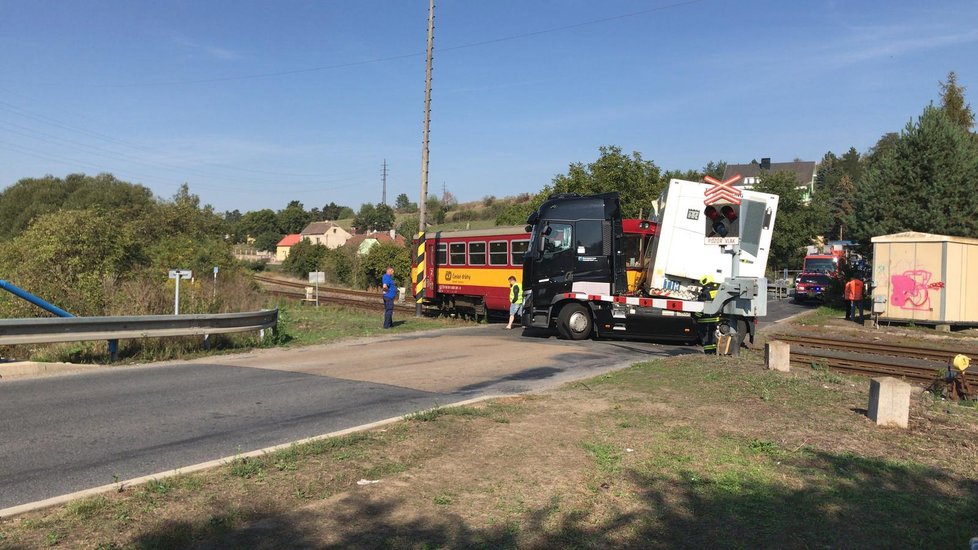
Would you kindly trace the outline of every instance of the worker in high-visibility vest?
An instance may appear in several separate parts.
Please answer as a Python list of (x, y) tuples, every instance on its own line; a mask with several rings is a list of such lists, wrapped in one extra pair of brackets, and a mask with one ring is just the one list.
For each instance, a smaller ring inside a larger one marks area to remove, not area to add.
[(515, 277), (511, 275), (508, 279), (510, 291), (509, 293), (510, 305), (510, 313), (508, 325), (504, 328), (511, 329), (516, 317), (522, 313), (523, 295), (522, 290)]
[[(716, 354), (717, 350), (717, 339), (716, 335), (717, 327), (720, 321), (719, 314), (692, 313), (695, 320), (696, 318), (699, 337), (705, 354)], [(700, 279), (701, 289), (698, 299), (702, 301), (711, 301), (716, 297), (719, 286), (709, 274)]]

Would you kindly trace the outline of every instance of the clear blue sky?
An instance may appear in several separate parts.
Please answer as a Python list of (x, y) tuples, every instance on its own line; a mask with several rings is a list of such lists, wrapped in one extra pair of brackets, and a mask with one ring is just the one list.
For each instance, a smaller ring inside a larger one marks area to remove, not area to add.
[[(441, 0), (437, 3), (431, 138), (430, 192), (440, 194), (443, 185), (461, 201), (537, 191), (572, 162), (594, 160), (603, 144), (639, 152), (664, 169), (700, 168), (713, 159), (739, 163), (768, 156), (774, 161), (819, 160), (826, 151), (868, 150), (884, 132), (898, 131), (939, 96), (939, 82), (954, 69), (973, 108), (978, 103), (978, 1), (938, 1), (630, 0)], [(381, 163), (389, 163), (388, 203), (402, 191), (416, 201), (419, 193), (427, 12), (426, 0), (231, 1), (0, 0), (0, 189), (24, 177), (109, 172), (124, 180), (147, 185), (160, 197), (171, 197), (182, 182), (218, 210), (280, 209), (295, 198), (309, 208), (333, 201), (354, 207), (381, 199)]]

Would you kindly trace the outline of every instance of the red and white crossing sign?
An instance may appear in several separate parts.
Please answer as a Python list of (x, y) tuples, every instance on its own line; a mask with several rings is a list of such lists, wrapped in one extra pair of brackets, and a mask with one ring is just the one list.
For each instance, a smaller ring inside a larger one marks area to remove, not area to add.
[(740, 189), (733, 187), (733, 184), (743, 178), (740, 174), (737, 174), (723, 181), (718, 180), (710, 176), (704, 176), (705, 183), (713, 184), (713, 186), (704, 192), (705, 197), (704, 204), (708, 205), (716, 203), (720, 201), (725, 201), (738, 206), (741, 202), (742, 193)]

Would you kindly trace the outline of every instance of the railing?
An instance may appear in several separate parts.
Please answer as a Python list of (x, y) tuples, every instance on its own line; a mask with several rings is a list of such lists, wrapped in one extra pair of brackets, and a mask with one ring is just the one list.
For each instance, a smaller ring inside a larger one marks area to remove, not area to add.
[(278, 309), (253, 312), (214, 314), (166, 315), (111, 317), (31, 318), (0, 320), (0, 345), (63, 342), (152, 337), (205, 335), (222, 333), (260, 331), (276, 326), (278, 318)]

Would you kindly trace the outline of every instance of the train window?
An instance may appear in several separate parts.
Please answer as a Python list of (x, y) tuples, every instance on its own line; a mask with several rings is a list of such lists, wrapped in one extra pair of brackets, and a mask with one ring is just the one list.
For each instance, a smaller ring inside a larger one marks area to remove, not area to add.
[(508, 253), (506, 241), (489, 242), (489, 261), (490, 265), (507, 265), (507, 259)]
[(465, 265), (466, 251), (464, 241), (459, 243), (449, 243), (449, 265)]
[(512, 241), (511, 260), (511, 264), (515, 266), (523, 266), (524, 257), (529, 245), (529, 240), (517, 240)]
[(436, 265), (447, 265), (448, 263), (447, 244), (443, 243), (436, 244)]
[(486, 242), (470, 242), (468, 245), (469, 249), (468, 251), (469, 255), (469, 265), (486, 265)]

